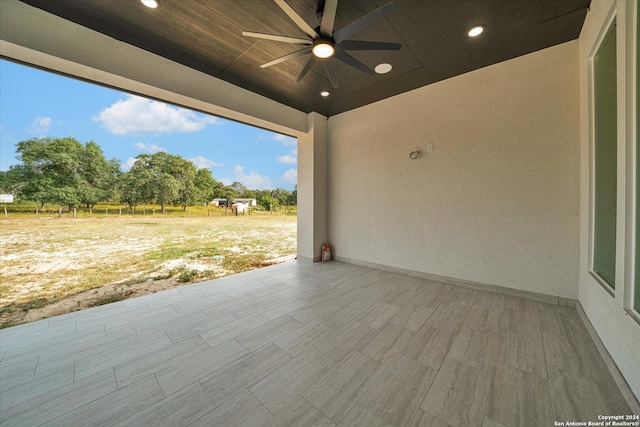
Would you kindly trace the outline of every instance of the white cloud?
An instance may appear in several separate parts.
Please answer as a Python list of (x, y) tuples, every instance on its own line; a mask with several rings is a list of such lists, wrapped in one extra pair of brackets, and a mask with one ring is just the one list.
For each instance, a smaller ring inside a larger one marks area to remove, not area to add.
[(221, 182), (226, 186), (230, 186), (233, 182), (234, 181), (228, 178), (223, 178), (219, 181)]
[(127, 172), (125, 171), (129, 171), (133, 165), (137, 160), (137, 159), (133, 157), (129, 157), (125, 163), (121, 165), (121, 170)]
[(46, 134), (49, 130), (52, 120), (50, 117), (36, 117), (32, 123), (31, 123), (27, 129), (30, 133), (37, 134)]
[(271, 138), (277, 141), (281, 142), (285, 145), (289, 146), (293, 145), (297, 145), (297, 139), (286, 135), (280, 134), (276, 134)]
[(297, 164), (297, 156), (298, 152), (297, 149), (291, 151), (291, 154), (282, 156), (277, 156), (276, 159), (279, 163), (288, 164)]
[(279, 163), (288, 164), (295, 164), (297, 163), (297, 159), (295, 156), (291, 155), (286, 155), (284, 156), (280, 156), (276, 157), (276, 159)]
[(291, 137), (286, 135), (275, 133), (272, 133), (268, 134), (261, 134), (259, 137), (260, 140), (268, 139), (277, 141), (283, 143), (283, 145), (290, 146), (294, 145), (293, 146), (297, 145), (297, 138)]
[(244, 169), (241, 165), (236, 165), (234, 169), (234, 180), (241, 183), (249, 189), (256, 190), (269, 190), (274, 189), (273, 183), (269, 177), (261, 175), (257, 171), (252, 171), (248, 174), (244, 174)]
[(159, 146), (155, 144), (148, 144), (140, 142), (135, 142), (132, 146), (140, 151), (150, 153), (163, 152), (167, 152), (166, 148)]
[(112, 133), (120, 135), (127, 134), (157, 133), (168, 132), (191, 132), (203, 130), (208, 124), (216, 124), (220, 121), (214, 117), (199, 115), (187, 109), (175, 107), (163, 103), (132, 95), (128, 95), (126, 99), (118, 101), (95, 116), (94, 121), (101, 122), (103, 127)]
[(220, 167), (224, 166), (223, 164), (206, 158), (202, 156), (198, 156), (187, 159), (190, 161), (197, 167), (200, 168), (205, 168)]
[(289, 183), (296, 186), (297, 182), (297, 169), (290, 169), (284, 173), (281, 177), (281, 181)]

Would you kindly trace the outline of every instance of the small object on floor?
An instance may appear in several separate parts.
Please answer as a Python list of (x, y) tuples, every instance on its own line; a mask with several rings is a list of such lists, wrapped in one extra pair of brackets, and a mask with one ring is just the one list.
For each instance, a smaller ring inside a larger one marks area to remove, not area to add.
[(332, 260), (331, 259), (331, 250), (329, 245), (328, 244), (324, 244), (322, 247), (322, 254), (321, 258), (323, 262)]

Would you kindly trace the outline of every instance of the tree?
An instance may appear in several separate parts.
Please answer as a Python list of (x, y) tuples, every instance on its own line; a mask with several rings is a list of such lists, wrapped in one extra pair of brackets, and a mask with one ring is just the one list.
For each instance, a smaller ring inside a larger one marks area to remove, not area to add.
[(287, 201), (287, 205), (297, 205), (297, 184), (294, 188), (294, 189), (289, 196)]
[(8, 171), (0, 171), (0, 192), (7, 194), (11, 194), (16, 198), (22, 196), (22, 190), (28, 182), (24, 178), (25, 174), (23, 165), (12, 165)]
[(80, 200), (80, 185), (81, 178), (80, 157), (84, 147), (76, 140), (72, 138), (34, 138), (26, 141), (22, 141), (17, 144), (16, 152), (23, 165), (23, 179), (27, 181), (23, 189), (23, 193), (27, 199), (38, 201), (42, 207), (45, 203), (68, 204), (70, 211)]
[(265, 209), (269, 210), (278, 206), (278, 200), (271, 196), (271, 190), (257, 190), (256, 195), (257, 203)]
[(87, 208), (92, 207), (98, 202), (114, 198), (116, 194), (115, 190), (117, 181), (120, 174), (120, 162), (116, 159), (112, 159), (107, 161), (102, 150), (99, 145), (92, 141), (86, 143), (83, 150), (80, 155), (80, 179), (78, 191), (81, 201)]
[(210, 199), (220, 198), (225, 199), (233, 199), (236, 193), (234, 189), (230, 186), (226, 186), (221, 182), (214, 179), (214, 183)]
[(195, 190), (194, 204), (200, 204), (207, 203), (215, 198), (214, 193), (215, 190), (218, 185), (223, 186), (223, 185), (214, 179), (209, 169), (202, 168), (197, 170), (194, 181), (196, 192)]
[(156, 203), (161, 205), (162, 214), (166, 212), (166, 205), (172, 203), (180, 197), (181, 182), (169, 173), (161, 173), (155, 180), (156, 190), (157, 188), (156, 199)]
[(237, 197), (238, 197), (238, 195), (237, 191), (234, 187), (230, 186), (223, 186), (220, 190), (219, 196), (217, 197), (222, 198), (229, 200), (231, 200)]
[(127, 202), (132, 209), (139, 204), (155, 203), (157, 199), (157, 185), (151, 161), (151, 155), (147, 154), (138, 155), (130, 170), (121, 177), (121, 199)]
[(135, 168), (135, 162), (134, 166), (126, 173), (121, 176), (119, 183), (120, 200), (128, 205), (131, 209), (135, 210), (135, 208), (138, 204), (146, 202), (148, 200), (145, 196), (146, 186), (144, 182), (151, 179), (150, 173), (146, 170), (142, 168)]
[(239, 182), (235, 182), (231, 184), (231, 187), (235, 189), (236, 193), (236, 197), (239, 197), (243, 192), (247, 190), (247, 189), (244, 185)]
[(279, 205), (286, 205), (288, 209), (289, 201), (289, 199), (291, 195), (291, 191), (285, 189), (279, 188), (275, 189), (271, 191), (271, 196), (275, 199), (277, 200)]
[(142, 154), (137, 156), (134, 164), (124, 180), (124, 191), (133, 191), (135, 195), (129, 197), (134, 202), (157, 203), (161, 205), (162, 212), (164, 213), (168, 204), (180, 203), (184, 209), (190, 204), (194, 203), (197, 194), (195, 180), (197, 169), (194, 164), (178, 155), (173, 155), (163, 152), (151, 154)]
[(242, 198), (255, 199), (256, 197), (256, 191), (254, 190), (245, 189), (238, 197)]
[(76, 204), (82, 203), (90, 207), (101, 201), (114, 196), (120, 165), (118, 159), (106, 160), (100, 147), (93, 140), (83, 145), (75, 139), (69, 138), (36, 138), (19, 142), (16, 146), (17, 158), (23, 163), (14, 167), (10, 177), (26, 199), (39, 202), (42, 206), (46, 203), (66, 204), (71, 210)]
[[(161, 199), (166, 201), (166, 203), (157, 202), (162, 205), (163, 213), (165, 209), (164, 204), (180, 203), (184, 211), (188, 205), (195, 204), (196, 194), (195, 178), (197, 171), (197, 167), (190, 161), (185, 159), (178, 155), (172, 155), (165, 152), (159, 152), (152, 155), (152, 164), (160, 174), (159, 187), (162, 191), (166, 192)], [(169, 175), (176, 181), (174, 182), (164, 175)], [(175, 195), (171, 189), (175, 188)]]

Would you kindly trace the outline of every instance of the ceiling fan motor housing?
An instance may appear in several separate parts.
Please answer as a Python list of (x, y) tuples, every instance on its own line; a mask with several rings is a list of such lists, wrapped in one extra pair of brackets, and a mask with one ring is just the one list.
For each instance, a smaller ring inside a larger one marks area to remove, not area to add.
[(402, 44), (371, 41), (349, 40), (349, 37), (378, 21), (397, 9), (393, 1), (370, 12), (338, 30), (334, 31), (338, 0), (322, 0), (318, 1), (317, 16), (320, 21), (320, 26), (314, 29), (284, 0), (273, 0), (291, 20), (306, 34), (306, 38), (243, 31), (245, 36), (305, 46), (301, 49), (287, 54), (260, 65), (263, 69), (303, 55), (312, 54), (295, 81), (300, 82), (318, 60), (323, 60), (323, 64), (333, 88), (338, 88), (338, 79), (333, 64), (327, 59), (334, 58), (370, 76), (375, 74), (374, 70), (351, 55), (346, 51), (357, 50), (375, 51), (394, 50), (399, 50)]

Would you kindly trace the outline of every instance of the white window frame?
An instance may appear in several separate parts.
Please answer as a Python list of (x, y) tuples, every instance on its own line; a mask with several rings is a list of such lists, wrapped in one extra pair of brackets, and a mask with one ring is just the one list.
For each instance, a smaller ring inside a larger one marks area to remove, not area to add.
[[(594, 59), (605, 37), (614, 21), (617, 21), (617, 11), (614, 6), (610, 12), (601, 31), (591, 49), (588, 58), (588, 92), (589, 114), (589, 241), (588, 272), (594, 279), (598, 283), (615, 299), (616, 291), (599, 274), (594, 271), (595, 239), (595, 98)], [(618, 268), (621, 250), (620, 245), (620, 231), (622, 218), (620, 218), (620, 206), (621, 198), (617, 197), (616, 216), (616, 279), (615, 288), (618, 289), (621, 284), (620, 276)], [(620, 135), (618, 135), (617, 190), (619, 196), (621, 183), (620, 178), (620, 149), (619, 145), (620, 139)], [(616, 31), (616, 49), (618, 49), (618, 35)], [(619, 93), (620, 81), (617, 84)], [(618, 107), (621, 101), (618, 98)], [(618, 124), (620, 122), (618, 114)]]

